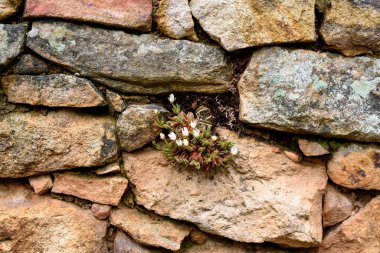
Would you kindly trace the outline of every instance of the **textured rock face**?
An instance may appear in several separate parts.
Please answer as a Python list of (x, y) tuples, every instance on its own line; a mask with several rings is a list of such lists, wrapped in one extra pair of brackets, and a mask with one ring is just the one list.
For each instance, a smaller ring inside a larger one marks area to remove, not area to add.
[[(18, 56), (24, 47), (26, 30), (27, 30), (27, 26), (22, 24), (0, 24), (0, 71), (5, 67)], [(1, 0), (0, 1), (1, 6)]]
[(194, 24), (188, 0), (160, 0), (158, 3), (158, 9), (156, 15), (156, 19), (157, 25), (159, 30), (170, 38), (177, 39), (187, 38), (195, 41), (197, 40), (197, 36), (194, 29)]
[(319, 253), (335, 253), (339, 252), (353, 253), (362, 252), (375, 253), (379, 251), (380, 247), (380, 196), (377, 196), (363, 208), (360, 212), (346, 220), (341, 225), (326, 236), (322, 244), (317, 251)]
[(324, 21), (321, 28), (321, 34), (326, 44), (342, 52), (344, 55), (351, 56), (378, 51), (380, 51), (380, 34), (379, 30), (380, 24), (380, 6), (378, 1), (364, 0), (366, 1), (338, 0), (331, 0), (331, 3), (325, 14)]
[(105, 166), (96, 170), (95, 173), (98, 175), (102, 175), (107, 174), (116, 173), (120, 172), (120, 166), (118, 162), (114, 162), (116, 163), (112, 163)]
[(303, 154), (307, 156), (319, 156), (329, 154), (328, 148), (325, 147), (319, 143), (315, 141), (310, 141), (305, 139), (301, 139), (299, 140), (298, 141), (299, 147)]
[(48, 192), (53, 187), (53, 183), (52, 179), (50, 175), (36, 175), (38, 176), (33, 176), (28, 178), (29, 182), (33, 189), (36, 194), (41, 195), (42, 195)]
[(89, 80), (70, 75), (60, 74), (54, 74), (50, 75), (35, 76), (19, 75), (12, 75), (1, 78), (1, 83), (10, 103), (21, 103), (35, 105), (42, 105), (52, 107), (89, 107), (104, 106), (107, 104), (101, 93), (97, 89)]
[(155, 139), (162, 130), (156, 126), (156, 118), (155, 109), (162, 113), (168, 112), (162, 107), (154, 104), (150, 104), (148, 105), (141, 105), (129, 106), (119, 117), (117, 121), (117, 132), (120, 143), (123, 149), (129, 152), (138, 149), (151, 142)]
[(227, 91), (232, 77), (231, 69), (228, 65), (224, 52), (216, 47), (184, 40), (172, 40), (160, 38), (154, 35), (145, 34), (141, 35), (133, 35), (118, 31), (113, 31), (76, 24), (60, 22), (34, 22), (32, 30), (28, 34), (27, 46), (44, 57), (86, 77), (89, 77), (106, 85), (123, 92), (134, 93), (156, 94), (174, 91), (189, 91), (207, 93), (218, 93)]
[(35, 195), (32, 190), (16, 182), (0, 181), (0, 252), (28, 252), (32, 253), (47, 252), (55, 252), (70, 253), (74, 252), (95, 253), (105, 253), (107, 250), (104, 240), (108, 223), (97, 220), (92, 216), (91, 211), (82, 209), (78, 206), (48, 197)]
[(108, 218), (110, 214), (111, 206), (107, 205), (103, 205), (95, 203), (91, 205), (91, 210), (94, 216), (95, 217), (100, 220), (106, 219)]
[(314, 10), (315, 0), (283, 0), (279, 1), (253, 0), (249, 1), (245, 0), (192, 0), (190, 3), (191, 10), (194, 16), (199, 22), (203, 29), (226, 50), (231, 51), (243, 48), (262, 45), (295, 42), (310, 42), (316, 40), (316, 36), (314, 24)]
[(63, 1), (49, 0), (27, 0), (26, 3), (24, 15), (26, 17), (48, 17), (68, 19), (105, 24), (144, 31), (150, 31), (152, 20), (152, 0), (117, 0), (109, 1), (97, 0), (89, 1), (67, 0)]
[(47, 73), (49, 70), (49, 68), (47, 64), (39, 59), (29, 54), (25, 55), (22, 55), (16, 66), (15, 71), (15, 73), (23, 75), (38, 75), (43, 73)]
[(236, 243), (224, 242), (220, 242), (212, 239), (208, 239), (205, 244), (199, 245), (195, 245), (189, 248), (186, 252), (187, 253), (233, 253), (247, 253), (247, 249), (246, 251), (243, 246)]
[(328, 175), (336, 184), (353, 189), (364, 189), (369, 190), (371, 189), (380, 190), (380, 147), (376, 145), (369, 145), (352, 144), (343, 146), (335, 153), (334, 153), (332, 158), (328, 163)]
[(121, 112), (125, 110), (127, 106), (124, 101), (121, 95), (119, 95), (119, 94), (109, 90), (107, 90), (106, 93), (106, 98), (108, 103), (112, 110), (120, 113)]
[(64, 173), (55, 173), (54, 175), (55, 179), (53, 189), (52, 187), (52, 192), (57, 193), (61, 193), (74, 196), (102, 204), (118, 205), (122, 196), (124, 193), (128, 185), (128, 180), (120, 176), (98, 177), (91, 175), (87, 175), (74, 172), (66, 172)]
[(225, 172), (217, 173), (212, 180), (200, 173), (185, 170), (179, 171), (168, 164), (160, 152), (149, 149), (131, 154), (123, 153), (126, 174), (133, 187), (137, 203), (159, 214), (169, 216), (175, 219), (186, 220), (196, 224), (204, 231), (224, 236), (238, 241), (249, 242), (259, 242), (268, 241), (295, 247), (310, 247), (319, 244), (322, 239), (322, 194), (327, 181), (326, 171), (323, 165), (306, 162), (302, 163), (296, 163), (287, 158), (285, 154), (277, 147), (247, 138), (238, 139), (237, 135), (231, 132), (220, 130), (222, 138), (226, 137), (237, 144), (239, 152), (235, 168), (230, 168)]
[(141, 245), (134, 241), (131, 237), (120, 231), (117, 231), (114, 242), (114, 249), (113, 253), (161, 253), (168, 252), (163, 250), (157, 249), (151, 249)]
[(0, 177), (24, 177), (54, 171), (82, 167), (100, 166), (113, 159), (117, 153), (117, 146), (115, 130), (115, 123), (112, 117), (104, 116), (98, 116), (74, 112), (68, 110), (50, 111), (45, 115), (38, 112), (18, 113), (19, 112), (7, 114), (0, 118)]
[(378, 91), (380, 79), (380, 60), (363, 57), (347, 58), (338, 55), (327, 53), (320, 53), (304, 50), (290, 50), (276, 47), (264, 49), (254, 53), (248, 66), (239, 82), (240, 104), (240, 120), (258, 126), (283, 131), (308, 133), (364, 141), (380, 141), (380, 96)]
[[(2, 20), (11, 16), (15, 14), (17, 11), (22, 2), (22, 0), (0, 0), (0, 20)], [(1, 34), (0, 36), (1, 38)]]
[(175, 251), (180, 249), (181, 243), (186, 236), (189, 235), (191, 229), (185, 225), (180, 224), (169, 220), (159, 220), (162, 218), (152, 217), (148, 214), (144, 214), (136, 209), (122, 208), (111, 210), (110, 223), (126, 232), (135, 240), (140, 243), (152, 246), (161, 247)]

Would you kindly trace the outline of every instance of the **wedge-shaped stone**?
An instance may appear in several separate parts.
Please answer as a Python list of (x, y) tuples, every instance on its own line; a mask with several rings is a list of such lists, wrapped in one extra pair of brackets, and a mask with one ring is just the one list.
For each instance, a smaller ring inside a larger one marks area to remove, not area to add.
[(190, 5), (193, 16), (197, 19), (204, 30), (224, 48), (228, 51), (232, 51), (248, 47), (283, 43), (298, 42), (310, 42), (316, 40), (314, 6), (316, 1), (312, 0), (282, 0), (278, 1), (256, 0), (191, 0)]
[(88, 175), (75, 172), (66, 172), (62, 173), (55, 173), (54, 176), (55, 180), (53, 185), (52, 192), (57, 193), (62, 193), (68, 195), (72, 195), (77, 197), (95, 202), (101, 204), (118, 205), (122, 196), (124, 193), (128, 185), (128, 180), (120, 176), (116, 176), (100, 177), (93, 175)]
[(50, 75), (33, 76), (23, 75), (14, 75), (6, 76), (1, 78), (1, 83), (10, 103), (21, 103), (35, 105), (42, 105), (52, 107), (90, 107), (103, 106), (107, 105), (106, 101), (98, 90), (89, 80), (71, 75), (59, 74), (54, 74)]
[(25, 37), (27, 29), (27, 25), (21, 24), (0, 24), (0, 70), (10, 64), (21, 52), (24, 46), (25, 42)]
[(123, 92), (149, 94), (156, 94), (174, 91), (183, 91), (209, 93), (218, 93), (227, 91), (232, 77), (232, 72), (230, 67), (227, 63), (226, 55), (222, 50), (214, 46), (182, 40), (171, 40), (148, 34), (134, 35), (119, 31), (113, 31), (76, 24), (60, 22), (34, 22), (32, 29), (28, 34), (27, 46), (44, 57), (86, 77), (89, 77), (106, 85)]
[(70, 253), (74, 252), (93, 253), (104, 253), (108, 252), (104, 239), (106, 235), (107, 227), (107, 222), (97, 220), (92, 214), (90, 210), (85, 210), (73, 204), (43, 196), (36, 195), (30, 188), (15, 181), (0, 180), (0, 252), (8, 253), (13, 252), (25, 252), (32, 253), (51, 252)]
[(364, 57), (349, 58), (329, 53), (321, 53), (305, 50), (291, 50), (275, 47), (263, 49), (254, 53), (248, 66), (239, 82), (240, 104), (240, 119), (245, 122), (256, 126), (291, 132), (316, 134), (328, 137), (334, 137), (365, 141), (380, 141), (380, 60)]
[(153, 217), (148, 214), (143, 213), (136, 209), (124, 208), (111, 210), (110, 220), (111, 224), (125, 231), (135, 240), (140, 243), (152, 246), (161, 247), (175, 251), (180, 249), (183, 239), (190, 234), (191, 228), (185, 225), (177, 223), (174, 221), (159, 217)]
[(88, 114), (75, 112), (68, 110), (59, 110), (57, 111), (51, 111), (44, 115), (37, 111), (33, 112), (21, 113), (16, 112), (4, 115), (0, 118), (0, 178), (5, 177), (24, 177), (54, 171), (83, 167), (100, 166), (114, 159), (118, 149), (115, 132), (115, 122), (113, 118), (108, 116), (99, 116)]
[(338, 50), (347, 56), (353, 56), (365, 53), (380, 51), (380, 5), (379, 1), (374, 1), (366, 0), (362, 1), (342, 0), (332, 0), (325, 14), (324, 20), (320, 31), (323, 38), (327, 45)]
[(69, 19), (88, 22), (100, 23), (100, 24), (116, 26), (145, 31), (149, 31), (151, 29), (152, 21), (152, 0), (115, 0), (111, 1), (97, 0), (88, 1), (76, 0), (67, 0), (63, 1), (49, 0), (27, 0), (25, 7), (24, 17), (44, 17)]
[(322, 239), (322, 195), (327, 182), (326, 170), (324, 165), (309, 162), (297, 163), (290, 160), (278, 147), (257, 141), (252, 138), (238, 138), (236, 133), (220, 130), (221, 138), (225, 138), (236, 143), (240, 153), (236, 161), (236, 166), (215, 174), (212, 180), (200, 171), (191, 171), (184, 169), (180, 171), (168, 163), (161, 152), (148, 149), (139, 152), (123, 154), (126, 174), (133, 187), (137, 203), (159, 214), (194, 223), (202, 230), (230, 238), (237, 241), (258, 243), (269, 241), (293, 247), (310, 247), (318, 245)]

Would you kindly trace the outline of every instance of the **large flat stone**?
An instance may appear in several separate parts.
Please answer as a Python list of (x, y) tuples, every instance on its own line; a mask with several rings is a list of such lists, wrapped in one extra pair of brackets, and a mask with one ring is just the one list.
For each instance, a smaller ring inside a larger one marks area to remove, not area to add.
[(152, 23), (152, 0), (114, 0), (110, 1), (96, 0), (89, 1), (67, 0), (63, 1), (49, 0), (27, 0), (25, 6), (24, 17), (55, 18), (69, 19), (87, 22), (91, 22), (140, 30), (143, 31), (150, 31)]
[(195, 224), (204, 231), (224, 236), (237, 241), (259, 243), (267, 241), (294, 247), (310, 247), (318, 245), (322, 240), (322, 195), (327, 182), (327, 176), (324, 164), (306, 162), (300, 163), (293, 162), (276, 146), (257, 141), (252, 138), (238, 138), (236, 133), (220, 130), (221, 138), (225, 138), (236, 143), (240, 153), (236, 161), (236, 166), (228, 168), (225, 172), (215, 173), (213, 180), (201, 173), (184, 169), (180, 171), (168, 163), (161, 152), (150, 149), (146, 149), (135, 153), (124, 153), (125, 170), (127, 177), (133, 186), (132, 189), (135, 194), (137, 203), (161, 215), (169, 216), (174, 219), (185, 220)]
[(314, 134), (330, 137), (344, 138), (363, 141), (380, 142), (380, 60), (364, 57), (349, 58), (329, 53), (321, 53), (305, 50), (292, 50), (275, 47), (260, 50), (254, 53), (248, 66), (239, 82), (240, 104), (240, 119), (245, 122), (256, 126), (290, 132)]
[(314, 6), (316, 1), (312, 0), (282, 0), (278, 1), (256, 0), (191, 0), (190, 5), (193, 16), (197, 19), (204, 30), (224, 48), (228, 51), (232, 51), (253, 46), (260, 46), (269, 44), (311, 42), (316, 40)]
[(379, 51), (380, 51), (380, 5), (379, 1), (366, 0), (362, 1), (344, 0), (331, 0), (328, 8), (327, 8), (320, 32), (327, 45), (338, 50), (347, 56), (351, 56)]
[(22, 2), (22, 0), (0, 0), (0, 20), (10, 17), (16, 13)]
[(14, 103), (20, 103), (34, 105), (42, 105), (52, 107), (89, 107), (104, 106), (108, 104), (98, 90), (89, 80), (71, 75), (59, 74), (53, 74), (51, 75), (32, 76), (26, 75), (15, 75), (5, 76), (0, 79), (5, 93), (8, 97), (8, 101)]
[(214, 46), (182, 40), (172, 40), (158, 37), (150, 34), (134, 35), (119, 31), (113, 31), (76, 24), (60, 22), (34, 22), (31, 30), (28, 34), (27, 44), (29, 48), (46, 58), (84, 76), (95, 80), (120, 91), (128, 93), (157, 94), (161, 93), (186, 91), (191, 92), (214, 93), (224, 92), (228, 90), (232, 74), (231, 68), (227, 63), (226, 55), (222, 50)]
[(25, 40), (25, 36), (27, 29), (27, 25), (21, 24), (0, 24), (0, 70), (1, 70), (11, 63), (21, 52), (24, 46)]
[(115, 121), (112, 117), (106, 116), (99, 116), (70, 111), (71, 110), (59, 110), (57, 111), (51, 111), (44, 115), (37, 111), (33, 112), (21, 113), (17, 112), (6, 114), (0, 118), (0, 178), (5, 177), (24, 177), (54, 171), (83, 167), (100, 166), (114, 159), (117, 153), (117, 146), (115, 130)]
[(73, 204), (43, 196), (38, 196), (29, 188), (15, 181), (0, 180), (0, 252), (8, 253), (15, 252), (25, 252), (32, 253), (51, 252), (70, 253), (74, 252), (93, 253), (108, 253), (105, 240), (107, 228), (107, 222), (97, 220), (93, 216), (90, 210), (85, 210)]

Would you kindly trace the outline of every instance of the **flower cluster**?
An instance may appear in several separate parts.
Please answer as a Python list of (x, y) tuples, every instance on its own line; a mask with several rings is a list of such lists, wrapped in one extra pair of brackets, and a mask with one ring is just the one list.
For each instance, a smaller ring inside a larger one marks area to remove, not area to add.
[(172, 106), (173, 116), (166, 118), (161, 115), (157, 112), (157, 126), (164, 130), (160, 135), (160, 142), (153, 141), (154, 148), (161, 150), (166, 157), (172, 162), (184, 167), (189, 167), (197, 169), (203, 169), (208, 171), (227, 167), (234, 157), (238, 152), (237, 147), (231, 142), (220, 139), (217, 135), (213, 134), (210, 127), (207, 127), (196, 119), (193, 113), (185, 113), (181, 110), (179, 105), (174, 104), (176, 99), (172, 93), (168, 99)]

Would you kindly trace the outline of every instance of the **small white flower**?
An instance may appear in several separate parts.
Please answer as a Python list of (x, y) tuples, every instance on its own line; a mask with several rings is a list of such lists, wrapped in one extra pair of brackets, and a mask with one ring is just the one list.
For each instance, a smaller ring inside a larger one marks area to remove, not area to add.
[(172, 141), (175, 141), (177, 137), (175, 133), (174, 132), (170, 132), (168, 136)]
[(236, 155), (238, 152), (238, 148), (235, 146), (233, 146), (230, 151), (232, 155)]
[(189, 141), (186, 139), (183, 140), (183, 145), (186, 146), (190, 145), (189, 144)]
[(187, 137), (189, 135), (189, 131), (188, 131), (187, 127), (183, 127), (182, 130), (182, 132), (183, 136)]
[(197, 124), (197, 120), (193, 120), (193, 122), (192, 120), (190, 124), (191, 128), (194, 128), (192, 129), (196, 128)]
[(176, 99), (174, 95), (175, 94), (170, 94), (168, 98), (168, 99), (170, 103), (174, 103)]
[(219, 138), (218, 137), (214, 135), (210, 138), (214, 141), (215, 141)]
[(200, 134), (200, 130), (198, 129), (194, 129), (193, 132), (193, 136), (196, 138), (198, 138)]
[(160, 133), (160, 139), (165, 140), (165, 135), (162, 133)]
[(182, 140), (180, 139), (176, 140), (177, 147), (178, 145), (180, 148), (183, 144)]

